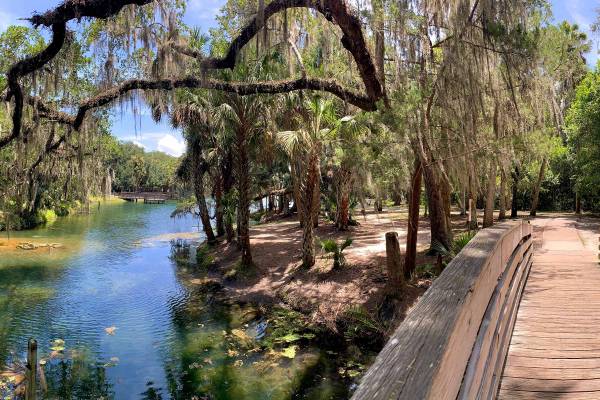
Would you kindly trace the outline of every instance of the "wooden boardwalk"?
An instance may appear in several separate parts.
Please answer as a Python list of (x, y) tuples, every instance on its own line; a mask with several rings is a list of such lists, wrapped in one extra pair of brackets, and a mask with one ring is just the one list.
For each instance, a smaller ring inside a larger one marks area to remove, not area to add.
[(533, 263), (520, 306), (502, 378), (498, 399), (576, 399), (583, 400), (600, 399), (600, 268), (596, 250), (582, 240), (582, 232), (577, 229), (576, 219), (565, 217), (544, 220), (536, 229), (541, 232), (537, 240)]

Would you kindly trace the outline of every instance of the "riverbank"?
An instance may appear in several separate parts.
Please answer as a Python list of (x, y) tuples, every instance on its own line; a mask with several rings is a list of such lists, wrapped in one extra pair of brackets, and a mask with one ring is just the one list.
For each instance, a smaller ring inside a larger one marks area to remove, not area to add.
[[(417, 274), (408, 284), (399, 296), (392, 296), (386, 288), (387, 278), (385, 267), (385, 232), (397, 231), (403, 254), (406, 239), (407, 217), (406, 210), (394, 207), (380, 213), (370, 212), (364, 217), (359, 217), (359, 226), (352, 226), (348, 232), (338, 232), (332, 223), (322, 220), (314, 233), (321, 240), (332, 239), (339, 243), (350, 237), (353, 243), (345, 250), (346, 265), (334, 270), (332, 257), (317, 249), (317, 264), (308, 271), (300, 267), (302, 231), (295, 217), (282, 217), (269, 222), (253, 226), (250, 233), (254, 267), (251, 271), (239, 268), (239, 253), (236, 244), (220, 243), (214, 248), (201, 247), (204, 260), (210, 265), (205, 273), (200, 271), (189, 283), (199, 285), (207, 283), (197, 275), (207, 277), (223, 286), (227, 298), (263, 304), (282, 304), (303, 314), (313, 324), (324, 327), (336, 334), (347, 335), (348, 330), (365, 329), (383, 341), (400, 322), (414, 303), (431, 284), (431, 274), (437, 258), (426, 255), (430, 240), (429, 221), (421, 217), (418, 238)], [(453, 218), (456, 230), (463, 228), (464, 218), (457, 215)]]

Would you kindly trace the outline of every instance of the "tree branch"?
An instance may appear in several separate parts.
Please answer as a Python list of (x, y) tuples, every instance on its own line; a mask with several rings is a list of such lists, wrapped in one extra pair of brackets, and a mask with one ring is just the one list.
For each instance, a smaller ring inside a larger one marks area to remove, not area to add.
[(328, 92), (360, 108), (370, 111), (375, 111), (375, 105), (370, 98), (343, 87), (334, 80), (310, 78), (303, 77), (296, 79), (250, 83), (229, 82), (211, 79), (200, 79), (188, 76), (180, 79), (163, 79), (155, 80), (135, 79), (127, 81), (118, 86), (107, 90), (81, 103), (75, 116), (51, 109), (37, 98), (31, 98), (29, 104), (38, 110), (41, 115), (56, 122), (72, 126), (76, 131), (80, 128), (88, 111), (106, 105), (133, 90), (172, 90), (180, 88), (197, 89), (209, 89), (233, 93), (243, 96), (258, 94), (273, 94), (284, 93), (299, 90), (314, 90)]
[[(82, 124), (87, 111), (105, 105), (132, 90), (172, 90), (176, 88), (206, 88), (247, 95), (261, 93), (280, 93), (306, 89), (329, 92), (364, 110), (371, 111), (376, 110), (376, 102), (384, 97), (381, 85), (377, 78), (376, 70), (364, 38), (359, 18), (350, 11), (345, 0), (274, 0), (265, 7), (263, 18), (255, 17), (243, 28), (239, 36), (232, 41), (225, 56), (221, 58), (204, 58), (200, 52), (190, 49), (177, 48), (180, 52), (199, 59), (201, 70), (234, 68), (240, 51), (264, 26), (268, 18), (281, 11), (291, 8), (304, 7), (316, 10), (328, 20), (339, 26), (343, 34), (341, 40), (342, 45), (353, 55), (366, 90), (366, 96), (344, 88), (334, 80), (319, 79), (303, 77), (299, 79), (253, 83), (234, 83), (208, 79), (202, 80), (190, 77), (179, 79), (145, 80), (141, 79), (127, 81), (80, 104), (76, 117), (49, 108), (38, 99), (28, 102), (44, 116), (57, 122), (69, 125), (78, 130)], [(8, 102), (14, 97), (15, 105), (13, 112), (13, 130), (11, 135), (0, 139), (0, 148), (4, 147), (20, 135), (23, 113), (23, 92), (19, 82), (20, 78), (41, 68), (56, 56), (64, 44), (66, 32), (66, 23), (71, 20), (85, 18), (97, 18), (104, 19), (117, 14), (126, 5), (147, 5), (153, 0), (65, 0), (61, 5), (43, 14), (35, 14), (29, 19), (34, 26), (52, 26), (53, 38), (48, 47), (38, 54), (16, 63), (8, 73), (9, 91), (7, 97)]]

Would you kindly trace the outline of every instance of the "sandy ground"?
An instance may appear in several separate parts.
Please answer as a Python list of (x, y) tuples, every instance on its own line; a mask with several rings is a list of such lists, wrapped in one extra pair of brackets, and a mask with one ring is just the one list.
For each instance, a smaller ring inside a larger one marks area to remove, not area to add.
[[(392, 208), (377, 214), (373, 212), (368, 213), (365, 218), (359, 217), (360, 226), (355, 226), (346, 232), (338, 232), (332, 224), (321, 220), (315, 235), (321, 239), (334, 238), (340, 242), (351, 236), (353, 244), (345, 251), (347, 265), (335, 271), (331, 270), (332, 261), (318, 249), (317, 264), (309, 271), (300, 268), (302, 232), (296, 218), (287, 218), (251, 227), (252, 252), (257, 271), (254, 277), (241, 279), (229, 285), (233, 295), (240, 298), (267, 301), (271, 299), (281, 300), (295, 308), (310, 313), (314, 321), (334, 328), (336, 320), (351, 307), (364, 306), (375, 315), (381, 307), (386, 296), (385, 247), (385, 232), (397, 231), (403, 254), (406, 240), (407, 213), (405, 209)], [(394, 319), (402, 319), (407, 310), (426, 289), (429, 282), (414, 282), (404, 291), (401, 301), (396, 304)], [(429, 220), (421, 217), (418, 239), (418, 264), (434, 263), (435, 259), (424, 254), (430, 246)], [(239, 257), (234, 246), (220, 245), (215, 252), (217, 264), (223, 269), (233, 265)], [(464, 226), (464, 218), (457, 215), (454, 218), (457, 230)]]

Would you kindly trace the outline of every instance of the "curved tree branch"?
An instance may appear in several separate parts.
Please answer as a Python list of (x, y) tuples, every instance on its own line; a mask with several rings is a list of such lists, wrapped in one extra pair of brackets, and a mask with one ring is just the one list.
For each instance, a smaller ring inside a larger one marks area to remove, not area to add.
[(58, 23), (65, 23), (73, 19), (92, 18), (105, 19), (119, 13), (124, 6), (129, 5), (135, 5), (142, 6), (150, 3), (154, 0), (65, 0), (62, 4), (53, 9), (41, 14), (34, 14), (29, 20), (35, 27), (40, 26), (51, 26)]
[[(203, 58), (200, 53), (191, 49), (177, 49), (183, 53), (199, 59), (201, 70), (234, 68), (240, 51), (264, 26), (268, 18), (281, 11), (291, 8), (304, 7), (316, 10), (328, 20), (339, 26), (343, 34), (340, 42), (353, 56), (366, 90), (366, 96), (344, 88), (334, 80), (320, 79), (303, 77), (295, 80), (288, 80), (252, 83), (238, 83), (196, 78), (149, 80), (138, 79), (127, 81), (84, 102), (80, 105), (76, 116), (72, 116), (50, 108), (37, 99), (28, 102), (39, 111), (41, 116), (72, 126), (77, 131), (81, 126), (88, 110), (105, 105), (132, 90), (172, 90), (176, 88), (205, 88), (237, 93), (243, 95), (262, 93), (280, 93), (306, 89), (329, 92), (364, 110), (371, 111), (376, 110), (376, 102), (384, 97), (382, 87), (377, 78), (376, 70), (364, 38), (359, 18), (351, 12), (345, 0), (274, 0), (265, 7), (262, 18), (255, 17), (243, 28), (239, 36), (232, 41), (225, 56), (221, 58)], [(32, 16), (29, 21), (35, 26), (52, 26), (53, 32), (52, 43), (40, 53), (15, 64), (8, 73), (9, 93), (6, 100), (15, 99), (15, 107), (13, 111), (13, 132), (8, 137), (0, 139), (0, 149), (20, 135), (23, 106), (23, 92), (19, 82), (20, 78), (42, 67), (54, 58), (64, 44), (66, 31), (66, 23), (71, 20), (85, 18), (107, 18), (116, 14), (126, 5), (147, 5), (153, 0), (65, 0), (61, 5), (45, 13)]]
[(297, 79), (249, 83), (230, 82), (211, 79), (200, 79), (188, 76), (180, 79), (162, 79), (156, 80), (134, 79), (124, 82), (118, 86), (109, 89), (81, 103), (75, 116), (66, 113), (54, 110), (35, 97), (30, 98), (29, 104), (36, 109), (40, 115), (53, 121), (70, 126), (76, 130), (80, 128), (88, 111), (108, 104), (134, 90), (172, 90), (180, 88), (197, 89), (209, 89), (233, 93), (243, 96), (258, 94), (271, 94), (284, 93), (299, 90), (312, 90), (329, 92), (360, 108), (371, 111), (375, 111), (375, 105), (370, 98), (343, 87), (334, 80), (319, 79), (302, 77)]

